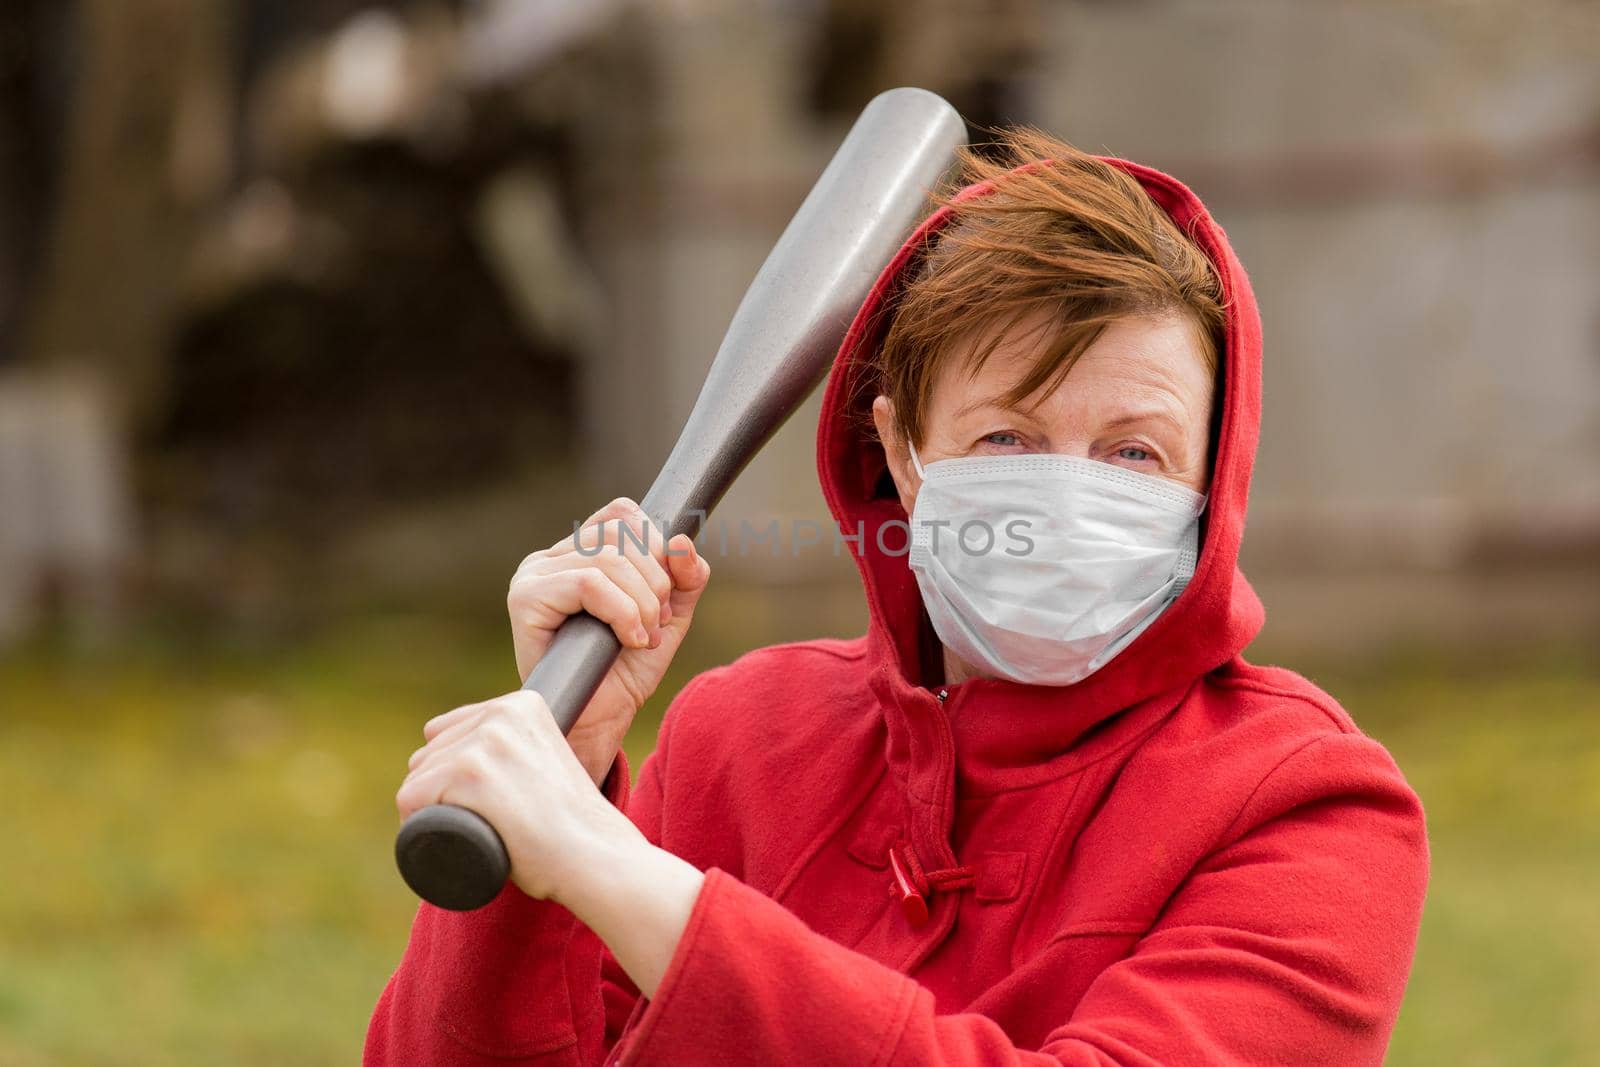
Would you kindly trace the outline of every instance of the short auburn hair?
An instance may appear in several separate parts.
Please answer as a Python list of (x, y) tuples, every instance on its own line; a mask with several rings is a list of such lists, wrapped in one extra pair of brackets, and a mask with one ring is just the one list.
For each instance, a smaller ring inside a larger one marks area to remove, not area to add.
[[(874, 370), (863, 382), (893, 402), (897, 427), (915, 446), (922, 443), (924, 410), (953, 341), (977, 329), (990, 329), (987, 342), (973, 348), (964, 362), (967, 372), (977, 372), (1006, 334), (1022, 320), (1042, 311), (1054, 325), (1029, 371), (1004, 398), (1016, 406), (1042, 388), (1053, 392), (1078, 358), (1111, 322), (1137, 314), (1181, 313), (1192, 322), (1214, 379), (1217, 371), (1224, 318), (1222, 287), (1212, 263), (1133, 177), (1117, 167), (1033, 128), (1003, 129), (988, 155), (963, 147), (952, 185), (939, 190), (939, 203), (950, 208), (953, 217), (934, 235), (889, 308), (890, 319)], [(956, 198), (960, 188), (979, 182), (993, 185), (985, 195)]]

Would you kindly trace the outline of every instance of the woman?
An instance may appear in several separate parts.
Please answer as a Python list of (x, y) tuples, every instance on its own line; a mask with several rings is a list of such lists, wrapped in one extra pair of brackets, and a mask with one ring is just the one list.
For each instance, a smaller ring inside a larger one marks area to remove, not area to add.
[(819, 430), (819, 478), (862, 575), (871, 616), (867, 635), (761, 649), (694, 679), (675, 698), (635, 786), (617, 744), (685, 636), (711, 568), (684, 537), (642, 553), (617, 530), (646, 524), (629, 500), (608, 505), (577, 535), (524, 561), (508, 597), (524, 677), (563, 618), (582, 607), (613, 625), (626, 650), (570, 738), (561, 737), (535, 695), (514, 693), (433, 720), (397, 797), (402, 814), (441, 800), (480, 810), (506, 837), (515, 883), (487, 908), (462, 915), (421, 906), (404, 959), (378, 1004), (366, 1045), (370, 1063), (699, 1064), (1357, 1064), (1381, 1062), (1411, 964), (1429, 864), (1421, 806), (1392, 761), (1330, 697), (1293, 672), (1243, 660), (1264, 610), (1236, 565), (1260, 410), (1260, 327), (1249, 285), (1221, 230), (1187, 188), (1161, 173), (1019, 132), (999, 164), (968, 156), (962, 189), (909, 240), (858, 313), (829, 380)]

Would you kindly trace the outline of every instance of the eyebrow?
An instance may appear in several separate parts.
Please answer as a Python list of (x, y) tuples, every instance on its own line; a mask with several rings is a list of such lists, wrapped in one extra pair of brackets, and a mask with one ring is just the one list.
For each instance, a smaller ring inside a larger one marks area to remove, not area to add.
[(1178, 420), (1169, 412), (1161, 409), (1152, 408), (1123, 412), (1108, 421), (1105, 425), (1105, 429), (1115, 429), (1145, 421), (1157, 421), (1166, 423), (1174, 429), (1181, 432), (1182, 427)]
[(957, 409), (954, 413), (952, 418), (960, 418), (980, 408), (987, 406), (993, 406), (1008, 410), (1020, 411), (1024, 410), (1018, 405), (1007, 404), (1003, 402), (1004, 394), (994, 396), (983, 396), (968, 402)]
[[(1174, 430), (1181, 433), (1182, 425), (1170, 412), (1160, 408), (1142, 408), (1120, 412), (1103, 425), (1107, 431), (1146, 421), (1157, 421), (1166, 423)], [(958, 408), (952, 417), (960, 418), (987, 405), (1024, 414), (1029, 412), (1029, 407), (1004, 403), (1004, 394), (977, 398)]]

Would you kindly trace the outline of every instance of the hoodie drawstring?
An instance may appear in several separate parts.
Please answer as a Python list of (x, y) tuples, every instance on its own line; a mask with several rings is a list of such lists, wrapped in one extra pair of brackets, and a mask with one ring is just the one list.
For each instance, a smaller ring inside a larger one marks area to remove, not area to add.
[(889, 851), (889, 859), (895, 882), (890, 888), (890, 894), (899, 898), (903, 911), (911, 925), (920, 926), (929, 918), (928, 900), (932, 893), (942, 891), (953, 891), (974, 885), (977, 870), (972, 864), (926, 871), (908, 842), (901, 841), (892, 846)]

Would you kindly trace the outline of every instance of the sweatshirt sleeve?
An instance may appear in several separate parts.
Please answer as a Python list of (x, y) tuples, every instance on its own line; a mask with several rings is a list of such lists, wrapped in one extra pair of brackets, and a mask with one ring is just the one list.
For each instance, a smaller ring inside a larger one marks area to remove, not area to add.
[(1291, 754), (1261, 781), (1215, 850), (1190, 875), (1131, 955), (1100, 974), (1075, 1009), (1037, 1050), (1018, 1049), (994, 1021), (979, 1013), (937, 1013), (933, 996), (912, 979), (813, 932), (783, 907), (719, 869), (711, 868), (661, 985), (622, 1044), (622, 1064), (686, 1063), (763, 1065), (849, 1063), (865, 1067), (1240, 1064), (1381, 1064), (1411, 964), (1427, 875), (1427, 850), (1421, 805), (1381, 746), (1358, 734), (1326, 735)]
[[(563, 905), (531, 898), (510, 883), (492, 903), (472, 912), (454, 912), (421, 903), (401, 963), (381, 994), (369, 1025), (363, 1062), (368, 1065), (505, 1065), (509, 1063), (571, 1066), (599, 1064), (639, 1000), (638, 990), (594, 934)], [(651, 841), (659, 840), (660, 789), (654, 756), (645, 761), (637, 791), (630, 787), (628, 762), (620, 750), (602, 787), (605, 797), (629, 815)]]

